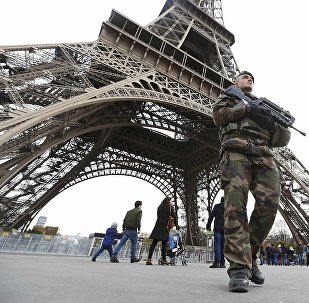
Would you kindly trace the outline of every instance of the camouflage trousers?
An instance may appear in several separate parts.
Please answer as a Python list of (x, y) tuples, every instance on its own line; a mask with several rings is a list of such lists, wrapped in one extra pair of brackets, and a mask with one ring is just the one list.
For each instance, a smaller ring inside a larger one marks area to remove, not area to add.
[[(224, 191), (225, 203), (224, 223), (225, 227), (225, 241), (224, 254), (230, 264), (227, 274), (231, 275), (234, 272), (243, 272), (247, 274), (250, 279), (252, 264), (256, 264), (257, 254), (262, 243), (267, 236), (274, 222), (278, 208), (280, 195), (280, 177), (279, 170), (272, 156), (251, 156), (235, 152), (225, 151), (222, 159), (220, 163), (221, 175), (221, 187)], [(250, 190), (255, 200), (254, 208), (248, 224), (247, 210), (248, 196)]]

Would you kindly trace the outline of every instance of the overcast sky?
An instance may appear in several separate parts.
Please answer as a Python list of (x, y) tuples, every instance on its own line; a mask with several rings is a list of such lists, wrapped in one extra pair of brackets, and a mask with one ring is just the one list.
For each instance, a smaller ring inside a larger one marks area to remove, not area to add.
[[(289, 146), (296, 156), (309, 169), (309, 159), (307, 150), (309, 138), (308, 113), (308, 94), (306, 93), (309, 67), (307, 56), (309, 52), (307, 42), (309, 24), (308, 17), (309, 5), (307, 1), (270, 0), (222, 0), (223, 14), (225, 27), (235, 35), (236, 42), (231, 48), (240, 69), (252, 72), (255, 78), (254, 93), (260, 97), (266, 97), (290, 112), (296, 119), (294, 126), (308, 134), (306, 138), (293, 130)], [(142, 25), (146, 25), (157, 17), (165, 2), (164, 0), (106, 0), (76, 1), (55, 0), (51, 2), (44, 2), (37, 0), (11, 0), (1, 2), (0, 35), (0, 45), (13, 45), (70, 42), (89, 42), (97, 39), (102, 22), (107, 20), (113, 8)], [(134, 178), (112, 176), (92, 179), (81, 183), (67, 190), (53, 199), (39, 214), (48, 217), (47, 225), (60, 226), (62, 234), (74, 235), (80, 232), (87, 237), (92, 232), (104, 232), (114, 220), (120, 225), (127, 210), (131, 208), (136, 200), (143, 200), (142, 232), (151, 232), (156, 218), (156, 208), (164, 197), (154, 186)]]

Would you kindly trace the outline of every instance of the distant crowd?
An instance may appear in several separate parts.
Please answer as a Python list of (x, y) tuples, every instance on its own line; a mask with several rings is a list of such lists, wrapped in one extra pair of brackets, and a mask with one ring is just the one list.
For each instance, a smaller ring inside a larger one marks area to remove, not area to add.
[(303, 245), (300, 241), (298, 244), (294, 245), (295, 244), (287, 245), (284, 243), (278, 243), (276, 244), (272, 243), (268, 243), (265, 247), (262, 245), (259, 253), (260, 265), (266, 264), (269, 265), (290, 266), (293, 265), (305, 265), (309, 266), (309, 242), (307, 245)]

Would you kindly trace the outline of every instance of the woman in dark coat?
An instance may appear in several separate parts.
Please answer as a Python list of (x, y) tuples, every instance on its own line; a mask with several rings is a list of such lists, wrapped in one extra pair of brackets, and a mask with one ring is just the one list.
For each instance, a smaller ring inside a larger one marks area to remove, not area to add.
[(155, 248), (158, 242), (161, 241), (162, 245), (162, 249), (161, 252), (162, 256), (162, 260), (161, 265), (168, 264), (166, 260), (166, 246), (168, 241), (169, 233), (168, 224), (168, 220), (170, 215), (175, 219), (174, 209), (172, 203), (172, 197), (165, 197), (159, 206), (157, 210), (157, 219), (155, 225), (151, 234), (149, 238), (153, 240), (150, 246), (148, 257), (147, 262), (146, 260), (146, 265), (152, 265), (151, 259)]

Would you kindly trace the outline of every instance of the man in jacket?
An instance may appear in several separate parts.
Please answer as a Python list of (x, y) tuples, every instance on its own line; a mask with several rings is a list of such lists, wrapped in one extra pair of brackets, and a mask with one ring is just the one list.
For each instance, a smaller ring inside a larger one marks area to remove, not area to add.
[(209, 232), (211, 229), (211, 225), (214, 218), (214, 250), (215, 258), (214, 263), (209, 267), (212, 268), (225, 268), (224, 249), (224, 197), (221, 197), (221, 201), (213, 207), (213, 209), (209, 217), (206, 226), (206, 228)]
[(128, 239), (132, 240), (131, 241), (131, 257), (130, 259), (131, 263), (138, 262), (141, 260), (136, 257), (136, 252), (138, 237), (138, 232), (140, 232), (141, 225), (142, 209), (141, 211), (142, 205), (142, 201), (135, 201), (135, 207), (127, 212), (125, 217), (123, 221), (123, 236), (118, 244), (115, 248), (112, 256), (109, 260), (114, 263), (118, 263), (119, 261), (117, 257), (119, 250), (124, 246)]
[[(274, 222), (279, 203), (281, 177), (273, 156), (272, 147), (286, 145), (290, 137), (290, 130), (274, 121), (268, 111), (262, 109), (258, 106), (230, 95), (227, 92), (219, 97), (213, 108), (213, 116), (215, 124), (219, 127), (219, 136), (221, 143), (220, 155), (221, 187), (224, 191), (225, 207), (225, 241), (224, 254), (230, 264), (228, 270), (229, 280), (229, 290), (233, 292), (248, 292), (249, 279), (256, 284), (264, 284), (264, 278), (257, 265), (257, 254), (262, 243), (267, 236)], [(251, 99), (257, 99), (251, 93), (253, 88), (254, 78), (251, 73), (244, 71), (239, 74), (235, 81), (235, 86)], [(247, 216), (247, 204), (249, 189), (255, 200), (255, 204), (249, 224)]]

